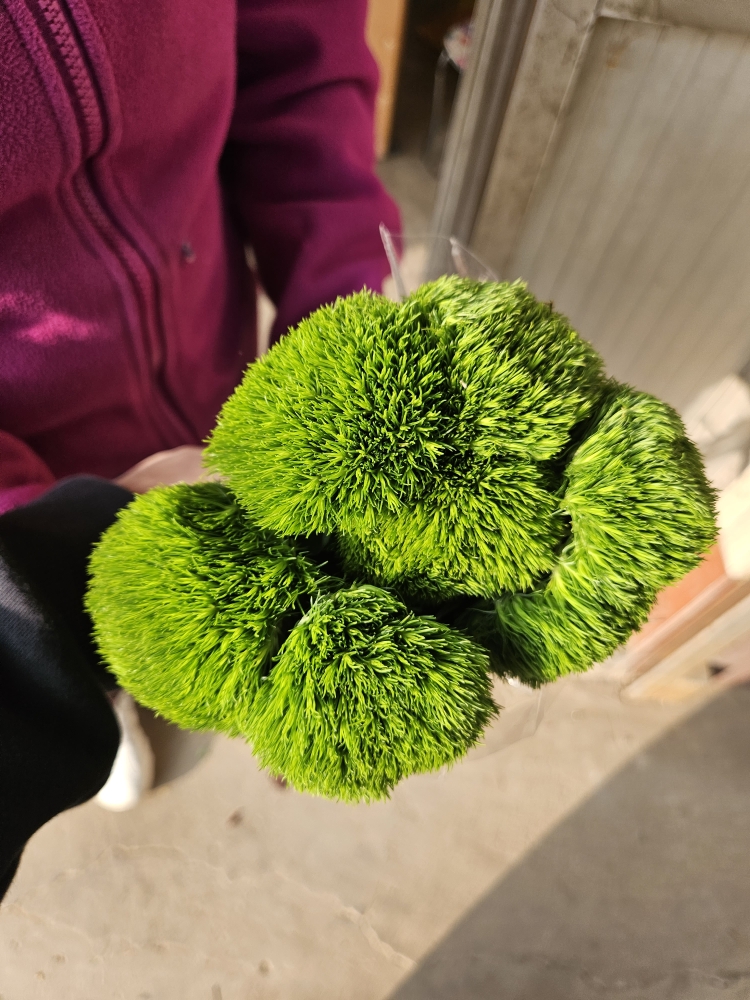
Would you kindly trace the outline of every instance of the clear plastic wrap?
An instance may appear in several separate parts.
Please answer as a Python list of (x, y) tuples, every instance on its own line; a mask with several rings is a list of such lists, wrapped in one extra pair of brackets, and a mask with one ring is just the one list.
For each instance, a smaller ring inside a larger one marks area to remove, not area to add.
[(391, 233), (385, 226), (380, 225), (381, 236), (391, 269), (391, 277), (385, 290), (390, 298), (400, 301), (426, 281), (445, 275), (453, 274), (485, 281), (498, 281), (497, 275), (483, 262), (454, 237), (430, 236), (402, 236)]

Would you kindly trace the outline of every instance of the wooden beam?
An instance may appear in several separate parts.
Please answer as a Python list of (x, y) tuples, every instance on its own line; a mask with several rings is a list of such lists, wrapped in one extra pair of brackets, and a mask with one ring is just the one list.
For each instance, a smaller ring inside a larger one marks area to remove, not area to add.
[(718, 545), (709, 554), (703, 563), (677, 583), (662, 592), (646, 624), (630, 640), (618, 665), (626, 684), (632, 683), (682, 646), (750, 593), (750, 580), (734, 580), (727, 575)]
[[(748, 595), (658, 664), (626, 688), (623, 693), (626, 698), (634, 700), (646, 699), (668, 701), (682, 700), (710, 687), (712, 680), (709, 668), (722, 651), (750, 634), (750, 595)], [(717, 686), (722, 674), (717, 674)]]
[(381, 159), (389, 150), (406, 16), (406, 0), (369, 0), (366, 27), (366, 37), (367, 43), (378, 65), (380, 76), (375, 115), (375, 149), (377, 158)]

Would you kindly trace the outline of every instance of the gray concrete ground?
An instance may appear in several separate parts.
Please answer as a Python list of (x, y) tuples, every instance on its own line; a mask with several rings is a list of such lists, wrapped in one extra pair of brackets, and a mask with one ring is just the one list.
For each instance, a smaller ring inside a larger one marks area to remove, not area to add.
[(219, 739), (194, 769), (157, 789), (132, 814), (108, 814), (91, 802), (55, 819), (32, 840), (0, 915), (0, 994), (4, 1000), (355, 1000), (599, 1000), (701, 1000), (750, 998), (750, 689), (736, 689), (699, 708), (623, 703), (614, 680), (599, 673), (562, 682), (535, 736), (493, 754), (480, 753), (445, 773), (414, 778), (400, 785), (389, 802), (353, 807), (301, 795), (278, 786), (258, 770), (246, 744)]
[[(0, 914), (0, 1000), (496, 1000), (746, 1000), (750, 995), (750, 687), (731, 690), (709, 704), (681, 706), (623, 702), (613, 673), (601, 671), (557, 684), (535, 735), (498, 751), (507, 735), (519, 735), (512, 711), (497, 723), (486, 745), (452, 770), (403, 782), (389, 802), (353, 807), (305, 796), (279, 786), (258, 770), (249, 748), (239, 741), (190, 739), (151, 719), (147, 726), (158, 753), (157, 787), (133, 813), (110, 815), (91, 802), (54, 819), (32, 839)], [(406, 224), (413, 233), (427, 230), (434, 183), (418, 162), (406, 158), (383, 165), (383, 176), (404, 202)]]

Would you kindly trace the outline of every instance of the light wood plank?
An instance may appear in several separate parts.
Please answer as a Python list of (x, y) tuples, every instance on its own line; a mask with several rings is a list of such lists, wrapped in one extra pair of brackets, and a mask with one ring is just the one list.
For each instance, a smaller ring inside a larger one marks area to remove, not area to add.
[(375, 146), (377, 159), (382, 158), (388, 151), (390, 143), (407, 6), (406, 0), (369, 0), (366, 27), (366, 37), (367, 43), (378, 65), (380, 76), (375, 115)]
[(625, 689), (624, 694), (631, 700), (650, 699), (669, 701), (680, 700), (704, 689), (710, 682), (708, 666), (722, 651), (750, 634), (750, 596), (747, 596)]

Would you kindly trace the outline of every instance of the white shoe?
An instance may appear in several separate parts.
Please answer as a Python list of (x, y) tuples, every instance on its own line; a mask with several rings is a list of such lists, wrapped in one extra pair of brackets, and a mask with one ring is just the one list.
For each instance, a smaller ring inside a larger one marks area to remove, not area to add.
[(145, 733), (140, 725), (135, 704), (131, 696), (120, 689), (112, 698), (112, 704), (120, 729), (120, 744), (108, 780), (96, 796), (97, 803), (105, 809), (116, 812), (132, 809), (152, 786), (154, 777), (154, 755)]

